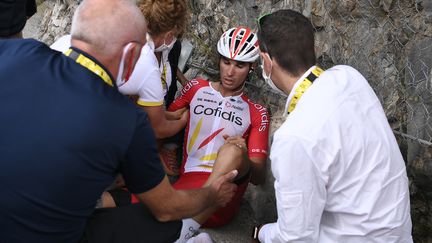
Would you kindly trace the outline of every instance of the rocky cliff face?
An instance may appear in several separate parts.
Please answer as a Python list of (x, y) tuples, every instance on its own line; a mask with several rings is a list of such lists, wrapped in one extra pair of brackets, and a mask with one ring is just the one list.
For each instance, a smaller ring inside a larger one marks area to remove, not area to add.
[[(371, 84), (381, 101), (390, 122), (396, 134), (406, 161), (409, 175), (411, 180), (412, 212), (416, 242), (428, 242), (432, 241), (432, 123), (431, 112), (432, 108), (432, 2), (419, 0), (301, 0), (189, 0), (192, 13), (192, 23), (185, 37), (193, 43), (195, 47), (192, 57), (188, 63), (189, 69), (186, 74), (189, 78), (197, 76), (217, 78), (217, 62), (216, 43), (222, 32), (232, 26), (243, 25), (255, 28), (257, 17), (264, 13), (268, 13), (278, 9), (289, 8), (299, 11), (311, 19), (316, 29), (316, 49), (320, 65), (325, 68), (338, 64), (348, 64), (359, 70)], [(71, 17), (78, 1), (74, 0), (59, 0), (48, 2), (52, 5), (46, 13), (41, 25), (40, 39), (50, 44), (55, 38), (69, 31)], [(247, 91), (253, 99), (266, 105), (270, 109), (272, 116), (272, 132), (284, 121), (281, 115), (286, 100), (272, 92), (262, 81), (259, 69), (247, 86)], [(261, 222), (272, 221), (276, 219), (273, 179), (269, 170), (269, 178), (265, 186), (251, 187), (246, 197), (254, 209), (256, 219)]]

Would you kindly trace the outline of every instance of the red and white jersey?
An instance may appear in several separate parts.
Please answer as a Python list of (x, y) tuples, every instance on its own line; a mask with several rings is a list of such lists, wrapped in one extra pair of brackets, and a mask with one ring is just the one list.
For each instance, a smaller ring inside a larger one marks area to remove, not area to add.
[(200, 79), (193, 79), (182, 90), (181, 96), (174, 101), (169, 107), (168, 111), (174, 111), (184, 107), (189, 107), (189, 121), (186, 128), (185, 139), (183, 150), (183, 164), (181, 173), (196, 172), (211, 172), (216, 158), (218, 150), (224, 143), (223, 135), (233, 136), (240, 135), (246, 139), (248, 147), (248, 152), (249, 158), (255, 157), (259, 157), (263, 158), (267, 156), (269, 123), (269, 116), (266, 108), (259, 104), (254, 103), (243, 94), (236, 96), (232, 96), (224, 97), (211, 86), (210, 82)]

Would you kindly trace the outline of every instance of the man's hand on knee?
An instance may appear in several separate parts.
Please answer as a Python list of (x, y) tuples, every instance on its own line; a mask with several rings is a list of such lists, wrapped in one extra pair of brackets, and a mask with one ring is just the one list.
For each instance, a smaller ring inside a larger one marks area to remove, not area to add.
[(233, 179), (237, 176), (238, 172), (237, 170), (232, 170), (232, 171), (223, 175), (218, 178), (212, 183), (208, 186), (213, 190), (214, 190), (216, 197), (216, 201), (215, 199), (216, 206), (222, 207), (226, 205), (231, 200), (234, 195), (237, 188), (237, 186), (236, 185), (232, 183)]

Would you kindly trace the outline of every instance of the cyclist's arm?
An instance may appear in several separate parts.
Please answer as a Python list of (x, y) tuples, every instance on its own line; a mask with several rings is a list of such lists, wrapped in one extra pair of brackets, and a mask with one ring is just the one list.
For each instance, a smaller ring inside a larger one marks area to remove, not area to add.
[(270, 118), (268, 113), (266, 109), (260, 105), (261, 109), (252, 110), (254, 111), (251, 115), (252, 120), (251, 129), (249, 133), (247, 144), (248, 144), (248, 157), (250, 158), (252, 174), (251, 177), (251, 183), (256, 185), (261, 184), (265, 182), (266, 174), (266, 165), (268, 153), (267, 154), (268, 149), (269, 123)]
[(180, 82), (183, 87), (189, 82), (189, 81), (179, 69), (177, 68), (176, 74), (177, 76), (178, 81)]
[(250, 182), (255, 185), (259, 185), (264, 183), (265, 182), (266, 174), (266, 166), (267, 156), (266, 158), (252, 157), (251, 159), (250, 157), (251, 173), (251, 178)]
[(171, 105), (169, 106), (168, 111), (175, 111), (189, 106), (193, 97), (198, 90), (203, 85), (202, 82), (205, 82), (195, 79), (193, 79), (184, 86), (181, 92), (181, 95), (173, 101)]

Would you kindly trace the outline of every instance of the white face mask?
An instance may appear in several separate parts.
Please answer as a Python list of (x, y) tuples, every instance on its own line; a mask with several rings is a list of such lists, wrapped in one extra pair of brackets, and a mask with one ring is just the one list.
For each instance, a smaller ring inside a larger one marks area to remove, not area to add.
[(174, 37), (171, 43), (168, 46), (165, 42), (165, 41), (164, 39), (164, 43), (153, 51), (158, 52), (162, 52), (167, 50), (170, 51), (173, 47), (177, 39)]
[(123, 84), (127, 82), (127, 80), (123, 79), (124, 63), (126, 54), (128, 50), (132, 44), (131, 42), (124, 47), (122, 57), (119, 65), (118, 74), (116, 80), (117, 87), (119, 87), (123, 85)]
[[(265, 81), (274, 91), (280, 95), (284, 96), (288, 96), (284, 92), (275, 85), (271, 78), (272, 65), (272, 61), (271, 64), (270, 74), (268, 75), (266, 74), (264, 68), (264, 59), (262, 59), (262, 63), (261, 65), (262, 71), (262, 75)], [(270, 56), (268, 56), (270, 60), (271, 60)]]

